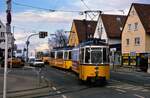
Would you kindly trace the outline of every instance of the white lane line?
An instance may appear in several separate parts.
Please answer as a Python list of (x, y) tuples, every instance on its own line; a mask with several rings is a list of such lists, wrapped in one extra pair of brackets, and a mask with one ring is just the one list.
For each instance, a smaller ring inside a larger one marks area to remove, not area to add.
[(62, 92), (58, 91), (56, 92), (59, 94)]
[(135, 96), (139, 98), (146, 98), (142, 96), (137, 94), (132, 94)]
[[(57, 94), (61, 94), (61, 92), (60, 91), (56, 91), (57, 90), (56, 87), (52, 87), (53, 90), (55, 90)], [(63, 97), (61, 98), (66, 98), (68, 97), (64, 95), (60, 95)]]
[(56, 87), (52, 87), (53, 90), (57, 90)]
[(126, 91), (119, 89), (114, 89), (117, 91), (124, 93), (126, 93)]
[(67, 98), (67, 96), (63, 95), (62, 96), (63, 98)]

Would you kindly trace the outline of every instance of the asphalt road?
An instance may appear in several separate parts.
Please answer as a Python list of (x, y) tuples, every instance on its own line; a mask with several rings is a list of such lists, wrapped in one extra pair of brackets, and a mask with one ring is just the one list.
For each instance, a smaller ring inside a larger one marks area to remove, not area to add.
[(108, 81), (108, 85), (107, 85), (103, 87), (99, 86), (95, 87), (93, 85), (93, 87), (85, 85), (80, 85), (79, 83), (76, 75), (70, 72), (54, 68), (48, 67), (47, 68), (43, 70), (43, 75), (50, 81), (52, 86), (51, 86), (54, 91), (56, 91), (57, 92), (53, 92), (46, 96), (46, 95), (42, 97), (48, 98), (52, 98), (54, 96), (61, 95), (57, 98), (60, 98), (60, 96), (63, 98), (150, 98), (150, 89), (146, 87), (139, 85), (128, 84), (131, 82), (128, 83), (123, 81), (123, 82), (113, 79), (113, 77), (112, 76), (110, 81)]
[[(106, 86), (92, 86), (81, 84), (83, 85), (79, 84), (79, 82), (77, 76), (71, 72), (54, 68), (47, 66), (40, 71), (40, 76), (48, 82), (49, 87), (44, 89), (39, 89), (35, 91), (37, 92), (31, 90), (30, 93), (24, 92), (24, 94), (25, 96), (11, 97), (14, 98), (150, 98), (150, 88), (145, 86), (139, 85), (135, 83), (135, 85), (129, 81), (124, 81), (123, 78), (130, 78), (130, 77), (123, 75), (122, 77), (120, 74), (112, 73), (110, 74), (112, 75), (110, 80)], [(38, 69), (33, 67), (28, 67), (30, 68), (16, 69), (12, 71), (8, 73), (11, 74), (18, 76), (19, 75), (29, 77), (37, 77), (37, 75), (39, 71)], [(16, 83), (12, 86), (20, 86), (18, 85), (20, 84)], [(3, 73), (2, 69), (1, 71), (0, 69), (0, 73)], [(33, 84), (31, 83), (30, 83), (28, 84)]]

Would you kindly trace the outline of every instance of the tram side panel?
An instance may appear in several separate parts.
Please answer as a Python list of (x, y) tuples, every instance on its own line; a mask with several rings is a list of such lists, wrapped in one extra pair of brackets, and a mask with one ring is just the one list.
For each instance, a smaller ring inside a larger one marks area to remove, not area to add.
[(80, 66), (79, 61), (79, 48), (76, 48), (72, 50), (72, 71), (76, 73), (79, 73), (79, 64)]

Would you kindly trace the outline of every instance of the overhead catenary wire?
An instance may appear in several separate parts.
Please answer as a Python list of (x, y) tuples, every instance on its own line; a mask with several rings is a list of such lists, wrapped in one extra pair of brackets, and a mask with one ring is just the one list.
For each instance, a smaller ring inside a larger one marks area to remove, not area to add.
[[(86, 13), (86, 10), (81, 11), (83, 10), (64, 10), (58, 9), (60, 10), (46, 8), (34, 6), (26, 4), (20, 3), (13, 1), (12, 3), (15, 5), (26, 7), (32, 8), (35, 9), (43, 10), (51, 12), (62, 12), (73, 13), (77, 13), (81, 14)], [(88, 11), (92, 11), (94, 11), (90, 9), (84, 1), (85, 0), (81, 0), (83, 3), (88, 9)], [(111, 11), (115, 11), (113, 10), (105, 10), (102, 12), (108, 11), (106, 12)], [(94, 14), (94, 12), (92, 12), (92, 14), (94, 17), (98, 16)], [(123, 12), (124, 15), (124, 10), (116, 10), (122, 12)], [(91, 17), (90, 14), (89, 16)]]
[(46, 8), (38, 7), (25, 4), (20, 3), (13, 1), (13, 4), (16, 5), (21, 6), (28, 7), (36, 9), (45, 10), (51, 12), (64, 12), (77, 13), (82, 13), (84, 11), (74, 10), (59, 10)]
[[(86, 11), (84, 13), (88, 15), (91, 19), (92, 21), (95, 16), (96, 17), (97, 16), (93, 13), (95, 12), (92, 12), (93, 18), (91, 16), (88, 12), (87, 14)], [(83, 1), (85, 0), (81, 0), (81, 1), (84, 5), (89, 11), (93, 11), (89, 8), (91, 7), (87, 7), (89, 6)]]

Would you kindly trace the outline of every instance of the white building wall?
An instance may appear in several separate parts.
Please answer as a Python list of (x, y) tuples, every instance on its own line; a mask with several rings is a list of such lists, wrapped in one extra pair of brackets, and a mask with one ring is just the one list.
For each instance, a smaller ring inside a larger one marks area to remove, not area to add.
[[(107, 34), (102, 20), (100, 16), (98, 20), (98, 21), (94, 35), (94, 38), (100, 38), (105, 40), (108, 41)], [(101, 29), (102, 29), (102, 30), (101, 31)]]
[[(106, 43), (107, 41), (110, 45), (115, 44), (120, 44), (121, 42), (121, 40), (119, 39), (110, 39), (109, 37), (109, 40), (104, 26), (104, 25), (102, 20), (100, 16), (98, 20), (98, 21), (94, 35), (94, 38), (100, 38), (106, 40)], [(101, 33), (101, 29), (102, 27), (102, 31)]]
[[(5, 49), (5, 33), (6, 29), (5, 26), (1, 21), (0, 19), (0, 49)], [(9, 33), (8, 36), (8, 48), (11, 49), (12, 43), (11, 45), (12, 39), (12, 33)], [(3, 54), (0, 54), (4, 56), (4, 52), (4, 51), (2, 51)], [(9, 55), (11, 54), (10, 52)], [(3, 32), (3, 33), (2, 34), (2, 32)]]

